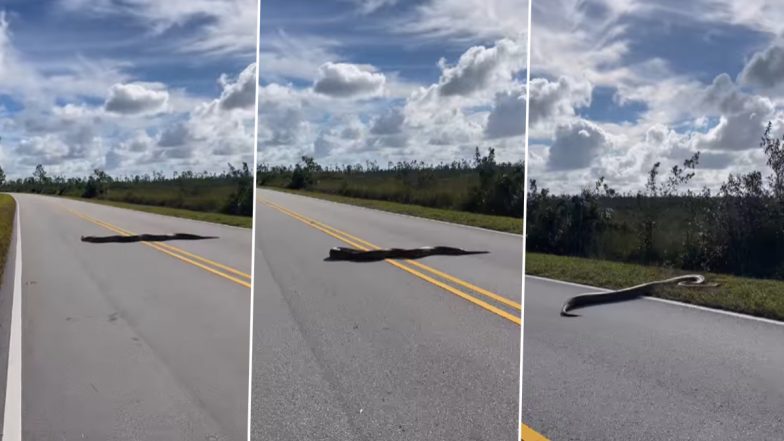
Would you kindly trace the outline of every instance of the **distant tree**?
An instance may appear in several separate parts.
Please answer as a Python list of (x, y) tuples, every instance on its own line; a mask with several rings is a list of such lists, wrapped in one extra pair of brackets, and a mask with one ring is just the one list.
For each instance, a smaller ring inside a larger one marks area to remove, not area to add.
[(233, 192), (224, 208), (224, 212), (231, 214), (251, 216), (253, 212), (253, 176), (247, 163), (243, 161), (241, 169), (236, 168), (232, 165), (228, 163), (229, 171), (229, 176), (236, 180), (237, 184), (235, 192)]
[(103, 196), (106, 194), (109, 185), (113, 180), (106, 172), (100, 169), (96, 168), (88, 179), (81, 197), (88, 198), (93, 198)]
[(762, 147), (767, 158), (767, 165), (771, 167), (773, 174), (769, 179), (774, 195), (778, 198), (784, 198), (784, 137), (780, 139), (770, 137), (770, 133), (772, 129), (772, 123), (769, 122), (763, 135), (760, 145)]
[(304, 189), (313, 186), (316, 182), (315, 173), (322, 171), (321, 165), (317, 164), (313, 157), (303, 155), (301, 158), (301, 163), (297, 163), (292, 173), (291, 181), (289, 182), (288, 187), (292, 189)]
[(48, 182), (48, 176), (42, 164), (38, 164), (35, 169), (33, 176), (38, 183), (40, 184), (44, 184)]
[(4, 185), (6, 180), (6, 176), (4, 171), (1, 166), (0, 169), (0, 186)]

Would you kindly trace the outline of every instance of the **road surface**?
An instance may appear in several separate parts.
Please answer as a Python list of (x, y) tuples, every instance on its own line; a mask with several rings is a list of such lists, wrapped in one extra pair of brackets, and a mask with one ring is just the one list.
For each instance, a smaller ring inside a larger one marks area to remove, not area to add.
[(582, 317), (566, 318), (559, 316), (561, 305), (567, 298), (592, 289), (527, 276), (525, 296), (524, 353), (522, 421), (550, 440), (724, 440), (782, 440), (784, 426), (784, 324), (774, 324), (648, 299), (591, 307), (576, 311)]
[[(250, 298), (249, 279), (239, 274), (251, 272), (251, 231), (57, 198), (31, 195), (16, 195), (21, 216), (22, 268), (22, 378), (21, 409), (24, 440), (245, 440), (247, 436)], [(138, 243), (114, 243), (96, 244), (81, 242), (80, 237), (116, 235), (121, 232), (165, 234), (180, 232), (219, 237), (201, 241), (176, 241), (152, 244)]]
[[(252, 399), (252, 439), (256, 441), (361, 440), (515, 440), (518, 436), (519, 366), (519, 308), (521, 292), (521, 237), (381, 212), (262, 189), (257, 193)], [(444, 245), (491, 252), (485, 255), (424, 258), (415, 264), (405, 261), (361, 263), (324, 261), (331, 246), (350, 246), (346, 240), (362, 245), (360, 239), (382, 247), (413, 247)], [(486, 293), (467, 288), (466, 282)]]

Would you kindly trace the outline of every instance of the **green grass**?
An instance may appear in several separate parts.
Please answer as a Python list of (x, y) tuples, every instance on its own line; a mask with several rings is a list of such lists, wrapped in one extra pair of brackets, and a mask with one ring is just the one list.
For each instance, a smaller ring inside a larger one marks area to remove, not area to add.
[[(702, 273), (708, 281), (718, 283), (719, 287), (709, 288), (662, 287), (655, 289), (652, 295), (657, 297), (778, 320), (784, 320), (784, 281), (746, 278), (712, 273)], [(608, 288), (620, 288), (678, 275), (693, 273), (684, 271), (665, 268), (574, 257), (552, 255), (528, 252), (526, 256), (526, 274), (534, 275)]]
[(482, 214), (453, 210), (426, 207), (415, 205), (386, 201), (356, 198), (310, 191), (263, 187), (268, 189), (306, 196), (336, 202), (402, 214), (454, 223), (519, 234), (522, 234), (522, 219), (517, 218)]
[(176, 208), (157, 206), (136, 204), (98, 199), (89, 199), (74, 197), (69, 197), (69, 199), (73, 199), (93, 203), (157, 214), (221, 224), (246, 228), (252, 228), (252, 217), (232, 215), (210, 212), (205, 212)]
[(13, 231), (14, 218), (16, 206), (15, 200), (10, 195), (4, 194), (0, 194), (0, 281), (2, 281), (7, 256), (12, 237)]

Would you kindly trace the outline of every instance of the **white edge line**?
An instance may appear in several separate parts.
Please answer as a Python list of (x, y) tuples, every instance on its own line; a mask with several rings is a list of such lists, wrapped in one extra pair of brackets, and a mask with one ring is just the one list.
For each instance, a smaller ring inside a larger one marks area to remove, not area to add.
[(272, 187), (263, 187), (264, 190), (272, 191), (277, 193), (281, 193), (304, 198), (313, 199), (327, 203), (358, 208), (391, 215), (438, 223), (458, 227), (472, 229), (492, 233), (511, 236), (519, 238), (523, 235), (519, 234), (495, 230), (480, 227), (449, 222), (441, 220), (388, 211), (384, 210), (345, 203), (295, 193), (280, 191)]
[(9, 342), (4, 414), (2, 440), (7, 441), (20, 441), (22, 428), (21, 411), (22, 386), (21, 382), (22, 364), (21, 342), (22, 337), (21, 332), (21, 285), (22, 274), (20, 205), (14, 197), (16, 212), (16, 247), (10, 331)]
[[(766, 318), (758, 317), (746, 314), (723, 310), (667, 299), (648, 296), (644, 296), (643, 299), (699, 310), (728, 316), (736, 318), (746, 319), (763, 323), (780, 326), (784, 326), (784, 322)], [(530, 275), (525, 276), (539, 280), (567, 285), (594, 290), (599, 291), (611, 291), (609, 289), (554, 279), (546, 277)]]
[(522, 440), (522, 434), (523, 384), (524, 350), (524, 328), (526, 321), (524, 320), (525, 302), (525, 284), (526, 278), (525, 274), (526, 262), (527, 200), (529, 188), (528, 185), (528, 165), (529, 133), (530, 97), (531, 57), (532, 13), (532, 6), (533, 0), (528, 0), (527, 35), (526, 66), (526, 106), (524, 145), (524, 193), (522, 243), (521, 294), (521, 310), (520, 315), (521, 321), (520, 334), (519, 379), (519, 394), (517, 432), (517, 440)]
[(256, 224), (256, 214), (257, 202), (256, 198), (257, 188), (258, 144), (259, 110), (259, 95), (258, 91), (260, 76), (259, 56), (260, 52), (260, 26), (261, 0), (257, 0), (256, 53), (256, 73), (255, 84), (256, 88), (254, 114), (254, 130), (253, 149), (254, 163), (252, 168), (253, 178), (253, 212), (251, 234), (251, 272), (249, 336), (248, 361), (249, 359), (248, 374), (248, 392), (247, 396), (248, 400), (247, 415), (247, 440), (251, 440), (252, 416), (252, 389), (253, 367), (253, 336), (255, 284)]

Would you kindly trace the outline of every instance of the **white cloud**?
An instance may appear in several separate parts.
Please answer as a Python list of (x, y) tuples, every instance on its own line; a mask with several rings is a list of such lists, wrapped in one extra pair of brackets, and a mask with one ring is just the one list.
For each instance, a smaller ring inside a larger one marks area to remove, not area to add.
[(413, 17), (407, 16), (395, 21), (393, 28), (405, 32), (420, 34), (436, 39), (452, 38), (460, 41), (481, 40), (493, 40), (505, 38), (510, 38), (525, 41), (525, 33), (527, 25), (527, 6), (519, 0), (431, 0), (419, 4)]
[(586, 81), (578, 81), (570, 77), (562, 76), (556, 81), (552, 81), (542, 78), (532, 78), (529, 88), (530, 90), (531, 108), (530, 125), (533, 126), (541, 122), (560, 121), (574, 116), (576, 108), (590, 106), (592, 94), (592, 85)]
[(116, 84), (110, 88), (108, 96), (104, 105), (105, 110), (109, 112), (126, 115), (151, 114), (157, 113), (165, 110), (169, 97), (169, 93), (160, 84), (138, 83), (128, 83), (126, 84)]
[(201, 26), (198, 32), (193, 32), (172, 42), (170, 49), (182, 52), (196, 52), (215, 55), (244, 55), (253, 54), (256, 46), (257, 18), (258, 0), (60, 0), (60, 4), (66, 11), (101, 16), (112, 16), (134, 19), (157, 34), (162, 34), (170, 29), (198, 22)]
[[(531, 43), (532, 81), (530, 85), (530, 135), (536, 142), (531, 145), (530, 174), (543, 185), (558, 191), (574, 192), (603, 174), (616, 189), (633, 192), (645, 184), (644, 173), (656, 162), (661, 161), (664, 169), (681, 162), (699, 150), (702, 160), (694, 184), (715, 187), (730, 173), (765, 168), (759, 147), (759, 139), (768, 121), (772, 121), (777, 134), (784, 128), (784, 100), (777, 96), (784, 88), (776, 73), (784, 67), (784, 55), (781, 51), (782, 10), (769, 0), (742, 2), (735, 0), (699, 0), (692, 2), (647, 2), (640, 0), (553, 0), (533, 4), (534, 36)], [(683, 54), (699, 58), (693, 49), (709, 43), (713, 35), (695, 34), (702, 29), (716, 29), (716, 34), (725, 37), (726, 33), (741, 32), (739, 43), (753, 32), (756, 38), (769, 38), (768, 43), (758, 53), (727, 52), (724, 57), (746, 67), (740, 72), (711, 71), (717, 63), (706, 62), (695, 72), (695, 59), (684, 63)], [(655, 46), (639, 43), (648, 34), (665, 36), (692, 28), (695, 38), (685, 38), (683, 42), (656, 42)], [(595, 88), (613, 94), (611, 103), (591, 96)], [(666, 44), (684, 44), (683, 51), (667, 52)], [(592, 118), (597, 115), (591, 129), (582, 126), (581, 118)], [(669, 22), (675, 26), (652, 30), (647, 27)], [(706, 74), (712, 74), (713, 81), (704, 79)], [(636, 108), (623, 108), (633, 102)]]
[[(140, 66), (129, 58), (107, 59), (89, 55), (66, 53), (52, 47), (53, 55), (45, 59), (31, 57), (25, 49), (17, 48), (11, 26), (18, 15), (0, 12), (0, 92), (20, 106), (0, 116), (3, 132), (4, 153), (2, 166), (12, 178), (28, 176), (37, 163), (45, 164), (51, 174), (82, 175), (90, 173), (93, 168), (106, 168), (117, 174), (146, 173), (151, 167), (168, 172), (185, 168), (215, 171), (225, 167), (226, 162), (252, 161), (255, 90), (254, 66), (215, 78), (222, 88), (220, 96), (196, 95), (191, 90), (151, 81), (140, 81), (137, 75), (154, 79), (149, 64), (158, 63), (154, 56)], [(91, 2), (65, 1), (66, 10), (56, 11), (67, 19), (73, 12), (84, 13), (84, 18), (109, 14), (132, 20), (148, 13), (160, 13), (163, 18), (149, 21), (151, 32), (167, 31), (165, 40), (161, 35), (151, 39), (177, 45), (185, 42), (176, 36), (191, 35), (178, 27), (220, 22), (211, 15), (198, 13), (211, 1), (145, 3), (141, 0), (116, 2), (112, 0)], [(244, 17), (251, 16), (252, 29), (246, 33), (252, 56), (255, 45), (255, 7), (251, 15), (243, 8)], [(131, 3), (137, 3), (142, 9), (129, 11)], [(181, 15), (171, 8), (190, 8)], [(163, 42), (156, 50), (169, 50)], [(151, 38), (150, 34), (138, 36), (144, 41)], [(117, 41), (107, 41), (100, 44), (113, 45)], [(205, 62), (214, 65), (216, 61), (211, 59)], [(213, 14), (225, 14), (225, 10)]]
[(360, 13), (365, 15), (373, 13), (385, 7), (392, 6), (398, 3), (398, 0), (349, 0), (353, 3), (358, 7)]
[(524, 134), (525, 130), (525, 90), (521, 87), (510, 91), (496, 93), (493, 108), (489, 116), (485, 130), (486, 137), (490, 139), (515, 136)]
[(525, 59), (521, 44), (508, 39), (503, 39), (496, 42), (495, 46), (488, 48), (481, 46), (472, 47), (462, 54), (455, 66), (449, 66), (443, 58), (439, 62), (442, 72), (438, 87), (439, 93), (444, 96), (460, 95), (465, 96), (487, 88), (494, 83), (507, 83), (511, 81), (515, 73), (521, 70), (525, 65)]
[(773, 89), (784, 84), (784, 46), (778, 44), (774, 44), (762, 51), (754, 54), (740, 75), (741, 81), (745, 84), (756, 86), (765, 89)]
[(265, 35), (264, 42), (259, 48), (260, 80), (266, 82), (271, 82), (275, 81), (284, 82), (288, 79), (294, 79), (312, 81), (317, 73), (320, 66), (331, 61), (340, 61), (340, 57), (333, 51), (338, 43), (327, 38), (299, 35), (293, 36), (278, 28), (277, 33)]
[(383, 73), (376, 72), (371, 66), (342, 63), (335, 63), (329, 62), (320, 66), (317, 79), (314, 83), (314, 92), (334, 97), (345, 98), (369, 97), (382, 95), (386, 79)]
[(383, 114), (375, 118), (371, 130), (371, 134), (382, 135), (389, 135), (399, 133), (402, 131), (405, 119), (405, 115), (400, 108), (394, 108), (387, 111)]
[(225, 110), (240, 109), (251, 109), (255, 106), (256, 90), (256, 66), (254, 62), (244, 69), (234, 82), (225, 74), (221, 76), (219, 81), (223, 88), (219, 102), (220, 107)]
[(758, 141), (766, 124), (775, 118), (775, 108), (770, 99), (761, 96), (744, 94), (732, 81), (728, 75), (722, 74), (715, 78), (712, 84), (705, 89), (703, 97), (703, 102), (709, 113), (718, 113), (720, 117), (719, 123), (705, 134), (699, 137), (697, 144), (701, 149), (732, 150), (744, 150), (758, 147)]
[(549, 151), (548, 168), (552, 170), (572, 170), (588, 167), (597, 157), (602, 150), (611, 146), (611, 142), (605, 131), (594, 123), (584, 120), (579, 120), (556, 127), (554, 139)]
[(184, 123), (180, 122), (163, 129), (158, 139), (157, 145), (163, 147), (180, 147), (186, 144), (190, 136), (187, 126)]

